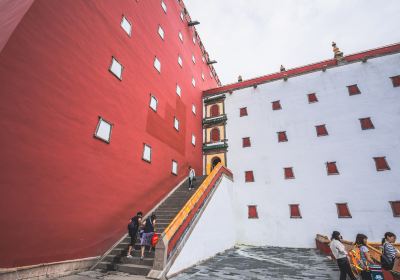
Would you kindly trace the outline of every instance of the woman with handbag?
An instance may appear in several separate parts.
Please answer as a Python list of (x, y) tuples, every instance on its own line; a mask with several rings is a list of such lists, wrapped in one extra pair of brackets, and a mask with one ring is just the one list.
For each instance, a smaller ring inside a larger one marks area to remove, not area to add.
[(152, 217), (147, 218), (145, 222), (143, 224), (144, 230), (143, 228), (143, 233), (141, 239), (141, 260), (145, 259), (144, 258), (144, 251), (146, 246), (148, 246), (150, 247), (149, 251), (151, 251), (151, 241), (155, 231), (156, 217), (155, 213), (150, 216)]
[(386, 270), (392, 270), (394, 265), (395, 259), (396, 258), (400, 258), (400, 252), (392, 245), (394, 244), (396, 240), (396, 236), (394, 233), (390, 232), (386, 232), (383, 239), (382, 240), (383, 250), (381, 260), (382, 268)]

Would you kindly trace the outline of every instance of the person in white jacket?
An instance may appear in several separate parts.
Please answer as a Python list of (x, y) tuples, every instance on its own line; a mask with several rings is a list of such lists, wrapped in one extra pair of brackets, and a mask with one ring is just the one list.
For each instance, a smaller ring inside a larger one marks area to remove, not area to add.
[(190, 166), (188, 167), (189, 171), (188, 179), (189, 181), (189, 189), (190, 191), (193, 187), (193, 183), (195, 176), (195, 170)]
[(340, 271), (340, 280), (346, 280), (346, 279), (347, 274), (349, 276), (351, 280), (356, 280), (356, 278), (353, 273), (351, 269), (349, 261), (347, 257), (347, 253), (345, 249), (345, 247), (342, 243), (342, 237), (339, 231), (333, 231), (331, 239), (330, 248), (333, 255), (337, 261), (338, 266)]

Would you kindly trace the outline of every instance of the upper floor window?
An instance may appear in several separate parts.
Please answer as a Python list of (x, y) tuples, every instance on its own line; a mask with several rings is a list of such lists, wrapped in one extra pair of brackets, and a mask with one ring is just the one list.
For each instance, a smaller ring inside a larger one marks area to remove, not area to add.
[(284, 178), (287, 179), (293, 179), (295, 178), (294, 174), (293, 169), (292, 167), (287, 167), (285, 168), (284, 169)]
[(196, 61), (195, 56), (193, 54), (192, 56), (192, 61), (195, 65)]
[(302, 218), (300, 211), (299, 204), (291, 204), (289, 205), (290, 209), (290, 218)]
[(325, 124), (323, 125), (319, 125), (315, 126), (316, 128), (317, 136), (327, 136), (328, 134), (328, 132)]
[(99, 118), (95, 133), (94, 132), (94, 137), (95, 137), (107, 143), (110, 143), (111, 139), (111, 133), (113, 125), (113, 124), (99, 116)]
[(249, 205), (248, 208), (248, 218), (251, 219), (258, 219), (258, 217), (257, 206), (255, 205)]
[(278, 142), (287, 142), (288, 140), (286, 133), (286, 131), (281, 131), (283, 132), (277, 132), (278, 136)]
[(167, 13), (167, 7), (164, 1), (162, 0), (161, 3), (162, 8), (165, 13)]
[(363, 130), (374, 129), (374, 126), (370, 118), (369, 117), (367, 118), (360, 118), (359, 121), (360, 119), (361, 129)]
[(181, 21), (185, 20), (184, 19), (184, 15), (182, 11), (181, 10), (180, 15)]
[(159, 72), (161, 72), (161, 62), (157, 59), (159, 58), (155, 57), (153, 65), (155, 69)]
[(272, 104), (272, 110), (281, 110), (282, 108), (279, 100), (277, 101), (273, 101)]
[(240, 117), (247, 116), (248, 115), (247, 111), (247, 107), (243, 107), (241, 108), (240, 109)]
[(183, 36), (181, 32), (179, 32), (178, 35), (181, 42), (183, 42)]
[(179, 130), (179, 121), (175, 116), (174, 118), (174, 127), (178, 132)]
[(251, 146), (250, 137), (246, 137), (242, 138), (242, 147), (249, 147)]
[(361, 93), (356, 83), (355, 85), (353, 85), (347, 86), (348, 90), (348, 92), (350, 96), (359, 94)]
[(177, 175), (178, 173), (178, 164), (174, 159), (172, 162), (172, 173), (173, 175)]
[(350, 218), (352, 217), (349, 210), (347, 203), (336, 203), (337, 208), (338, 218)]
[(196, 82), (193, 76), (192, 81), (193, 88), (194, 87), (196, 87)]
[(150, 163), (151, 161), (151, 147), (149, 145), (145, 144), (144, 145), (142, 159), (145, 161)]
[(111, 66), (110, 64), (109, 70), (112, 74), (120, 80), (122, 80), (122, 73), (124, 68), (123, 67), (114, 57), (112, 57)]
[(308, 97), (308, 101), (309, 103), (313, 103), (318, 102), (318, 100), (316, 94), (317, 93), (311, 93), (307, 95)]
[(201, 77), (203, 81), (205, 80), (205, 76), (204, 73), (201, 73)]
[(215, 104), (211, 106), (210, 111), (210, 115), (211, 117), (215, 117), (220, 115), (219, 109), (219, 105), (217, 104)]
[(192, 113), (195, 114), (196, 114), (196, 107), (193, 103), (192, 105)]
[(160, 25), (158, 28), (158, 33), (161, 38), (164, 39), (164, 31)]
[(191, 142), (194, 147), (196, 143), (196, 138), (194, 134), (192, 134), (192, 141)]
[(178, 55), (178, 63), (180, 66), (181, 68), (183, 66), (183, 62), (181, 57)]
[(400, 201), (390, 201), (391, 206), (394, 218), (395, 217), (400, 217)]
[(124, 16), (123, 15), (121, 22), (121, 26), (123, 30), (127, 33), (127, 35), (131, 37), (132, 29), (132, 25), (130, 21)]
[(394, 87), (400, 87), (400, 75), (392, 77), (391, 78), (393, 86)]
[(339, 173), (336, 163), (337, 162), (328, 162), (326, 163), (327, 175), (338, 175)]
[(245, 171), (245, 182), (254, 182), (254, 176), (253, 171)]
[(158, 100), (157, 102), (156, 96), (155, 98), (152, 94), (150, 100), (150, 108), (154, 111), (156, 112), (157, 110)]
[(219, 142), (220, 140), (220, 131), (218, 127), (216, 127), (212, 129), (210, 133), (211, 141), (214, 142)]
[(376, 169), (377, 171), (381, 171), (390, 170), (390, 168), (386, 160), (386, 157), (374, 157), (375, 165), (376, 165)]
[(193, 43), (196, 44), (196, 39), (195, 34), (192, 39)]

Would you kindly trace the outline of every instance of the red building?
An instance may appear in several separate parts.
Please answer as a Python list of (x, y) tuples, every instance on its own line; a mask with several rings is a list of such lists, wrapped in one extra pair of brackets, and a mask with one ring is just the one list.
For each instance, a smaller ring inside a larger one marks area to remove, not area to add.
[(0, 268), (7, 268), (97, 256), (103, 254), (124, 232), (128, 220), (138, 209), (147, 212), (179, 182), (185, 177), (188, 165), (192, 165), (198, 174), (202, 174), (202, 91), (220, 85), (213, 68), (207, 63), (209, 58), (194, 28), (188, 24), (191, 20), (182, 2), (174, 0), (62, 1), (27, 0), (19, 1), (5, 0), (0, 3), (0, 117), (1, 129)]

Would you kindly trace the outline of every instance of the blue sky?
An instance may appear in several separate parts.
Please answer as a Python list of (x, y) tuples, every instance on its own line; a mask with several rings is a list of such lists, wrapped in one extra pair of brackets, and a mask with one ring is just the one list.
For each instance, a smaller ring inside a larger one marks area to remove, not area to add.
[(239, 74), (247, 79), (278, 71), (281, 63), (288, 69), (333, 57), (331, 42), (334, 40), (343, 52), (347, 54), (378, 47), (389, 44), (400, 42), (400, 0), (274, 0), (184, 0), (192, 19), (200, 20), (201, 24), (197, 26), (199, 34), (212, 59), (216, 59), (218, 63), (215, 67), (223, 85), (235, 82)]

